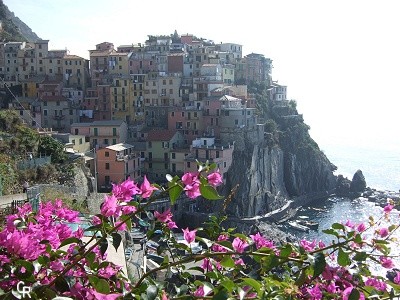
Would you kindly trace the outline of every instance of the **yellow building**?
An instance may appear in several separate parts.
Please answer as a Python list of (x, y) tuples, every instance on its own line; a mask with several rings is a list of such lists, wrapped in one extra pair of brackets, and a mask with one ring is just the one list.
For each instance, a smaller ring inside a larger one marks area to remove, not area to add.
[(111, 98), (110, 96), (111, 103), (112, 115), (112, 119), (120, 119), (126, 121), (127, 124), (131, 124), (133, 121), (133, 117), (135, 113), (134, 105), (135, 101), (133, 83), (129, 76), (120, 76), (113, 79), (113, 84), (110, 88)]
[(88, 60), (78, 56), (74, 55), (65, 55), (62, 60), (63, 69), (62, 73), (63, 75), (63, 79), (64, 87), (69, 87), (81, 90), (85, 90), (87, 86), (88, 75), (89, 71), (89, 67)]
[(129, 74), (128, 67), (128, 53), (111, 52), (109, 56), (109, 74), (127, 75)]

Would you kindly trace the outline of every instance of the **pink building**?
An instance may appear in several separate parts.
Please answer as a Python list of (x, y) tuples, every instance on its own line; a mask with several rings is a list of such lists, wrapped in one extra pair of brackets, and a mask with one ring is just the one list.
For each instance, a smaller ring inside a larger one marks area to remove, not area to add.
[(129, 177), (134, 180), (137, 180), (141, 175), (141, 161), (139, 152), (135, 150), (133, 145), (120, 143), (118, 144), (99, 149), (96, 154), (97, 158), (97, 170), (98, 174), (97, 181), (98, 179), (97, 186), (100, 191), (111, 191), (111, 183), (120, 183)]
[(203, 111), (196, 109), (193, 107), (177, 107), (173, 109), (175, 110), (168, 113), (168, 129), (170, 130), (179, 131), (183, 134), (185, 143), (186, 145), (190, 145), (192, 140), (202, 135), (204, 130), (203, 121), (204, 123), (203, 115)]
[(187, 155), (185, 159), (184, 172), (194, 172), (198, 170), (198, 168), (196, 160), (205, 163), (207, 160), (211, 163), (215, 163), (220, 172), (225, 180), (227, 172), (232, 164), (232, 157), (234, 148), (234, 144), (228, 144), (224, 146), (215, 144), (215, 137), (202, 137), (192, 141), (192, 145), (190, 149), (190, 155)]
[(169, 53), (167, 57), (167, 71), (170, 73), (181, 73), (183, 74), (184, 67), (184, 63), (185, 53)]
[(156, 58), (154, 54), (150, 53), (137, 52), (133, 52), (129, 54), (128, 59), (128, 68), (129, 74), (145, 74), (149, 72), (155, 72), (157, 71), (157, 67)]

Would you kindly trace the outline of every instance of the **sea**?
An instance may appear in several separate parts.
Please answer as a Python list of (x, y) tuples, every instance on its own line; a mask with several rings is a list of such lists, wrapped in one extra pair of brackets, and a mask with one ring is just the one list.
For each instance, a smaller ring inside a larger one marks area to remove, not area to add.
[[(358, 169), (362, 170), (368, 186), (374, 189), (384, 191), (392, 191), (399, 192), (400, 186), (400, 143), (389, 141), (385, 144), (351, 143), (351, 140), (347, 143), (337, 139), (322, 140), (319, 145), (330, 161), (338, 167), (336, 174), (341, 174), (351, 180), (354, 174)], [(332, 240), (332, 236), (329, 236), (321, 231), (330, 228), (333, 223), (345, 223), (348, 219), (357, 224), (362, 223), (367, 224), (370, 216), (376, 220), (381, 219), (383, 208), (365, 198), (351, 199), (339, 197), (332, 197), (328, 199), (303, 208), (297, 215), (308, 216), (310, 220), (314, 220), (320, 224), (318, 230), (311, 230), (307, 233), (297, 231), (289, 229), (289, 231), (299, 239), (318, 240), (328, 243)], [(394, 209), (390, 216), (398, 224), (400, 220), (400, 212)], [(392, 247), (393, 254), (400, 255), (400, 247), (394, 244)], [(381, 275), (385, 275), (386, 271), (376, 265), (375, 271)], [(397, 232), (393, 235), (400, 241), (400, 232)], [(400, 267), (400, 258), (396, 262), (398, 267)]]

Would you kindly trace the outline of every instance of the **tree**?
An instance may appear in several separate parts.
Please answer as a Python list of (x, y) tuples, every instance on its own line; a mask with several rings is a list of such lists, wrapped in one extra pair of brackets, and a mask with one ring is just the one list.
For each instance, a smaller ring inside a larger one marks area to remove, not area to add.
[(46, 155), (51, 155), (51, 162), (54, 163), (61, 163), (65, 161), (66, 157), (63, 144), (50, 136), (46, 135), (42, 135), (44, 136), (40, 136), (39, 143), (38, 151), (39, 153), (43, 153)]

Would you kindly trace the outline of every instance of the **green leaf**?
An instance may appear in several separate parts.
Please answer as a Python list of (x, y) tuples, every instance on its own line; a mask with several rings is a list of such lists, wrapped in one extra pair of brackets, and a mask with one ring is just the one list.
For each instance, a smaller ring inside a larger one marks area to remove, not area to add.
[(209, 167), (210, 170), (214, 170), (217, 169), (217, 164), (214, 162), (210, 164)]
[(261, 288), (261, 284), (256, 280), (252, 278), (243, 278), (242, 280), (248, 285), (254, 288), (257, 292), (258, 293), (259, 293)]
[(217, 191), (212, 186), (208, 185), (200, 185), (200, 192), (203, 197), (209, 200), (219, 200), (223, 198), (223, 197), (219, 195)]
[(152, 300), (156, 299), (158, 292), (157, 286), (153, 285), (151, 285), (147, 287), (146, 292), (148, 299), (148, 300)]
[(120, 234), (116, 232), (112, 233), (112, 239), (113, 239), (112, 243), (116, 251), (117, 251), (120, 244), (122, 240), (122, 238)]
[(103, 257), (105, 253), (106, 252), (108, 247), (108, 243), (107, 240), (103, 240), (102, 242), (101, 240), (100, 247), (100, 252), (102, 255)]
[(292, 246), (289, 244), (287, 244), (282, 247), (280, 252), (280, 256), (285, 257), (289, 257), (289, 256), (293, 251)]
[(66, 239), (62, 241), (62, 242), (59, 247), (60, 248), (69, 244), (75, 243), (78, 244), (80, 243), (80, 239), (79, 239), (75, 237), (70, 237)]
[(222, 258), (221, 262), (220, 262), (223, 267), (228, 268), (233, 268), (235, 267), (235, 263), (233, 259), (232, 260), (231, 256), (226, 255)]
[(367, 253), (365, 252), (357, 252), (355, 256), (352, 258), (356, 261), (365, 261), (368, 257)]
[(228, 292), (232, 292), (235, 288), (236, 285), (235, 284), (233, 281), (227, 278), (225, 279), (221, 282), (221, 286), (225, 287), (225, 288)]
[(348, 298), (348, 300), (359, 300), (360, 296), (360, 292), (355, 288), (353, 288)]
[(341, 230), (345, 230), (345, 226), (343, 224), (337, 223), (333, 223), (331, 226), (331, 228)]
[(110, 287), (108, 282), (104, 279), (99, 279), (95, 286), (94, 286), (97, 292), (104, 294), (109, 294), (110, 292)]
[[(18, 278), (27, 281), (31, 281), (32, 278), (31, 278), (34, 272), (34, 267), (32, 263), (28, 261), (24, 260), (17, 260), (15, 263), (17, 267), (17, 269), (15, 273)], [(24, 268), (24, 272), (22, 272), (22, 268)]]
[(320, 275), (324, 270), (326, 266), (326, 263), (325, 256), (321, 251), (314, 256), (314, 266), (313, 264), (314, 270), (313, 277), (316, 277)]
[(55, 286), (56, 290), (62, 293), (65, 292), (70, 291), (70, 287), (68, 283), (64, 277), (62, 276), (58, 276), (55, 281)]
[(176, 201), (182, 192), (183, 190), (182, 186), (178, 184), (173, 184), (173, 185), (169, 190), (169, 196), (171, 200), (171, 204), (174, 205)]
[(321, 231), (323, 232), (323, 233), (336, 236), (337, 237), (340, 235), (333, 229), (326, 229)]
[(340, 248), (339, 247), (338, 256), (337, 260), (339, 265), (344, 267), (350, 265), (351, 263), (351, 261), (349, 257), (348, 253), (347, 253)]
[(229, 296), (225, 290), (221, 290), (215, 294), (212, 299), (215, 300), (224, 300), (229, 299)]
[(51, 289), (45, 286), (36, 286), (38, 287), (34, 287), (32, 291), (33, 292), (38, 296), (39, 296), (39, 299), (53, 299), (57, 297), (57, 294)]

